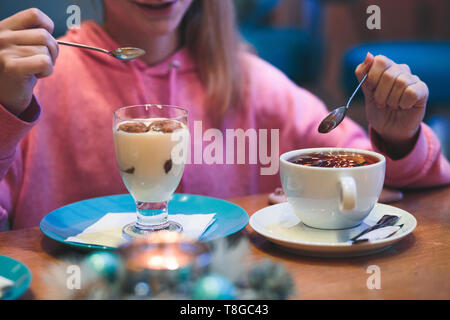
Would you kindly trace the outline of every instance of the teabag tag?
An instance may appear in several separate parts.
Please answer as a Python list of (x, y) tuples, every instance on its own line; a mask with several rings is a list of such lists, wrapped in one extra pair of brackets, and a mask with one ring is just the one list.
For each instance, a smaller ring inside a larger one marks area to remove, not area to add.
[(402, 225), (388, 226), (376, 229), (362, 235), (354, 240), (353, 239), (353, 244), (361, 242), (370, 241), (370, 242), (387, 238), (393, 235), (399, 230), (403, 227), (403, 223)]
[(399, 217), (400, 216), (392, 215), (383, 215), (383, 216), (376, 224), (372, 226), (367, 228), (355, 236), (350, 239), (351, 241), (355, 241), (361, 237), (363, 235), (376, 229), (382, 228), (388, 226), (393, 226), (398, 221)]

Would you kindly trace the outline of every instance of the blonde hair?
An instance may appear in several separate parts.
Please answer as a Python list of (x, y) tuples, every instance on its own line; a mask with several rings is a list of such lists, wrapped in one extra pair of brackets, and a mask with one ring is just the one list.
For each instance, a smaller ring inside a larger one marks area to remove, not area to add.
[(238, 53), (242, 50), (236, 25), (234, 5), (232, 0), (194, 0), (184, 18), (180, 29), (182, 34), (183, 40), (197, 64), (200, 80), (206, 88), (206, 99), (205, 103), (214, 121), (221, 121), (228, 110), (237, 109), (242, 101), (243, 75)]

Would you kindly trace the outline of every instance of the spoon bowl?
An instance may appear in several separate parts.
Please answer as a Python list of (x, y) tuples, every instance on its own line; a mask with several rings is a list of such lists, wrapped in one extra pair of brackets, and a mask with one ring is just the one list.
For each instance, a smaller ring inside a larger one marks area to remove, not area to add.
[(324, 118), (320, 124), (318, 129), (319, 133), (327, 133), (331, 131), (337, 127), (343, 120), (345, 117), (350, 103), (353, 98), (358, 90), (366, 79), (367, 77), (367, 73), (362, 79), (355, 90), (345, 106), (341, 106), (341, 107), (335, 109)]
[(347, 112), (347, 108), (346, 106), (342, 106), (340, 107), (335, 109), (331, 112), (328, 115), (328, 116), (323, 119), (319, 126), (318, 131), (321, 133), (327, 133), (336, 128), (343, 120), (344, 119)]
[(110, 52), (111, 55), (121, 60), (131, 60), (139, 57), (145, 54), (146, 53), (143, 49), (131, 47), (126, 47), (122, 48), (118, 48), (111, 51)]

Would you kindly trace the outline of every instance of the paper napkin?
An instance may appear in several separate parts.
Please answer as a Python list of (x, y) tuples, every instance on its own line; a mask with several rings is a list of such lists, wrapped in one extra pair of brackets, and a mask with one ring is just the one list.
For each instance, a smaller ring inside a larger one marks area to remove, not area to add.
[[(136, 221), (136, 213), (107, 213), (103, 217), (80, 233), (74, 236), (66, 238), (66, 241), (87, 244), (111, 247), (116, 248), (127, 241), (122, 236), (122, 229), (125, 225)], [(199, 239), (207, 229), (215, 220), (215, 213), (209, 214), (193, 214), (189, 215), (179, 214), (170, 214), (169, 219), (182, 225), (183, 229), (183, 233), (195, 239)]]
[(0, 297), (1, 299), (3, 290), (7, 290), (13, 286), (14, 284), (14, 282), (4, 277), (0, 276)]

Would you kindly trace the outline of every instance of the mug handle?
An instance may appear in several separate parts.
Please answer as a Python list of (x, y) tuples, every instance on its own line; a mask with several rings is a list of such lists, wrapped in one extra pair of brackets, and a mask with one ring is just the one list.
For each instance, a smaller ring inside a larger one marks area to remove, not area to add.
[(339, 207), (341, 211), (347, 211), (354, 210), (356, 206), (356, 202), (357, 192), (356, 185), (354, 179), (351, 177), (340, 177), (339, 182), (340, 190), (340, 194)]

